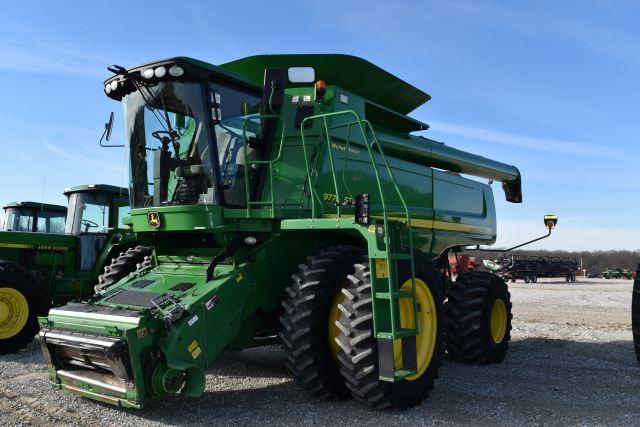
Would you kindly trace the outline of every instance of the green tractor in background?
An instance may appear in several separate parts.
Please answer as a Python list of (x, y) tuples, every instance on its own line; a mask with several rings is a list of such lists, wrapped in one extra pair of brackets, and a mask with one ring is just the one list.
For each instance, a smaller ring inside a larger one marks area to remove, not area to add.
[(462, 272), (453, 283), (447, 255), (468, 245), (493, 244), (496, 238), (496, 213), (491, 185), (460, 176), (466, 174), (501, 182), (507, 201), (521, 203), (521, 180), (518, 168), (457, 149), (411, 133), (429, 126), (406, 115), (431, 98), (427, 94), (363, 59), (345, 55), (268, 55), (245, 58), (219, 66), (183, 57), (148, 63), (134, 68), (108, 67), (115, 75), (105, 82), (105, 95), (124, 104), (126, 137), (130, 163), (131, 224), (139, 243), (154, 253), (135, 272), (101, 290), (87, 301), (56, 308), (40, 319), (40, 340), (52, 384), (57, 388), (106, 403), (133, 408), (176, 394), (199, 397), (205, 389), (205, 370), (222, 352), (281, 342), (290, 374), (310, 395), (320, 398), (352, 396), (375, 409), (411, 407), (426, 398), (438, 374), (445, 348), (454, 359), (472, 363), (501, 362), (510, 343), (511, 304), (506, 282), (489, 272)]
[(4, 221), (2, 231), (15, 231), (59, 234), (64, 233), (65, 221), (67, 210), (65, 206), (26, 201), (10, 203), (4, 206)]
[(602, 271), (602, 277), (606, 279), (627, 279), (629, 280), (633, 278), (633, 274), (631, 271), (617, 267), (613, 268), (608, 268)]
[[(51, 307), (63, 304), (70, 300), (87, 297), (94, 293), (94, 286), (102, 286), (120, 278), (136, 268), (136, 264), (142, 262), (149, 252), (147, 248), (136, 247), (134, 236), (122, 228), (122, 218), (128, 211), (128, 190), (108, 185), (85, 185), (67, 189), (64, 193), (68, 198), (68, 208), (53, 205), (31, 204), (11, 204), (6, 207), (5, 230), (17, 230), (0, 232), (0, 354), (14, 353), (31, 341), (38, 331), (37, 316), (45, 316)], [(66, 221), (59, 215), (66, 211)], [(130, 258), (135, 259), (133, 263), (126, 261)]]

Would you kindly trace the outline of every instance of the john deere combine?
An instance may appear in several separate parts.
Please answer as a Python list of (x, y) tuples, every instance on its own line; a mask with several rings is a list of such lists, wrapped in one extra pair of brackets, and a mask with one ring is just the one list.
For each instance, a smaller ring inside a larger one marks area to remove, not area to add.
[[(58, 216), (68, 208), (51, 205), (9, 205), (4, 229), (17, 231), (0, 231), (0, 354), (12, 353), (17, 351), (33, 339), (38, 330), (37, 316), (46, 315), (51, 306), (59, 305), (76, 298), (86, 297), (93, 294), (99, 274), (103, 273), (100, 280), (107, 283), (126, 274), (137, 267), (135, 263), (126, 270), (122, 268), (123, 259), (116, 263), (111, 259), (135, 245), (133, 235), (118, 229), (119, 217), (128, 211), (128, 193), (126, 189), (105, 185), (86, 185), (68, 189), (64, 193), (69, 199), (67, 220)], [(138, 255), (138, 262), (143, 262), (143, 256)]]
[(29, 232), (52, 233), (60, 234), (64, 232), (67, 208), (63, 206), (50, 204), (26, 201), (10, 203), (4, 206), (5, 216), (2, 231), (20, 231)]
[(406, 115), (429, 99), (427, 94), (363, 59), (344, 55), (274, 55), (249, 57), (218, 66), (183, 57), (157, 61), (127, 69), (116, 65), (109, 68), (115, 75), (105, 81), (105, 94), (124, 105), (125, 132), (130, 154), (131, 222), (139, 242), (154, 253), (134, 272), (86, 301), (56, 308), (40, 320), (42, 346), (53, 386), (85, 397), (127, 407), (141, 407), (152, 400), (178, 394), (198, 397), (205, 388), (205, 370), (223, 351), (281, 342), (292, 377), (310, 394), (319, 398), (353, 396), (374, 408), (407, 407), (420, 403), (432, 387), (444, 353), (445, 319), (444, 299), (448, 297), (447, 349), (455, 359), (472, 362), (498, 362), (504, 357), (510, 337), (511, 305), (506, 283), (497, 276), (480, 272), (461, 273), (453, 284), (447, 281), (448, 253), (465, 245), (490, 244), (496, 240), (496, 219), (491, 186), (460, 176), (466, 174), (502, 182), (507, 201), (521, 203), (520, 172), (514, 167), (411, 134), (429, 126)]

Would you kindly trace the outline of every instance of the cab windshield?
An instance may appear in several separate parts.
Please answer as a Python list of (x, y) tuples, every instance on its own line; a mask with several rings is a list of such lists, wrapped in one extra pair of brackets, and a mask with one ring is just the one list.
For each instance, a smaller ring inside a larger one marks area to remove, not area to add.
[(83, 234), (107, 234), (109, 229), (110, 201), (109, 196), (102, 194), (95, 194), (88, 192), (80, 192), (69, 195), (69, 201), (65, 231), (66, 234), (82, 235)]
[(126, 139), (129, 143), (130, 154), (131, 202), (132, 208), (184, 204), (217, 204), (212, 156), (208, 140), (202, 84), (189, 82), (173, 82), (167, 81), (151, 86), (140, 85), (137, 90), (123, 98)]
[(13, 207), (5, 209), (5, 219), (3, 231), (22, 231), (59, 234), (64, 233), (66, 212), (62, 211), (44, 210), (29, 208), (17, 208)]
[(34, 213), (35, 213), (33, 209), (17, 208), (7, 208), (5, 211), (5, 216), (4, 231), (33, 231)]

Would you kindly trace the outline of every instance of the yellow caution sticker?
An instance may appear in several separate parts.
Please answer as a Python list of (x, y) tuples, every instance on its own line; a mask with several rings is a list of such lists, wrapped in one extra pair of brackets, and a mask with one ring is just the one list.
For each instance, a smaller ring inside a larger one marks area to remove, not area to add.
[(376, 231), (376, 226), (374, 225), (370, 225), (367, 230), (372, 233)]
[(138, 340), (139, 339), (144, 338), (146, 335), (147, 337), (147, 328), (139, 328), (136, 332)]
[(236, 278), (236, 282), (239, 283), (244, 279), (244, 277), (242, 273), (241, 272), (237, 274)]
[(189, 346), (188, 345), (188, 350), (194, 360), (195, 359), (202, 353), (202, 351), (198, 344), (196, 340), (193, 340)]
[(192, 358), (195, 359), (202, 353), (200, 352), (202, 352), (200, 347), (196, 347), (194, 351), (192, 352), (191, 353)]
[(376, 277), (379, 278), (388, 278), (388, 264), (386, 259), (377, 258), (376, 260), (375, 258), (375, 263)]

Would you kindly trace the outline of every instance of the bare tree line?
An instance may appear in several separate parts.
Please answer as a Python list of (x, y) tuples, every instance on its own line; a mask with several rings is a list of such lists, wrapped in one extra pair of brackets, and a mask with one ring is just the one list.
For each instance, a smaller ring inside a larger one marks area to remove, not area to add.
[[(574, 251), (552, 250), (517, 250), (510, 253), (521, 255), (536, 256), (571, 257), (575, 257), (579, 264), (582, 260), (582, 268), (585, 269), (587, 274), (601, 274), (604, 269), (617, 267), (633, 271), (637, 268), (640, 262), (640, 251), (619, 250), (599, 251)], [(468, 253), (476, 258), (479, 263), (485, 259), (495, 259), (503, 254), (496, 252), (470, 251)]]

